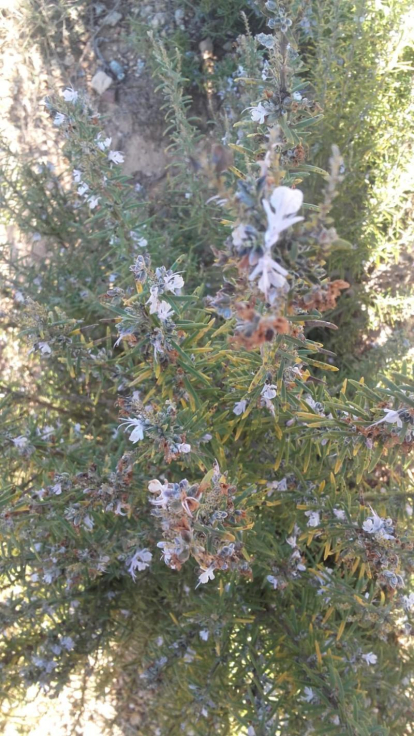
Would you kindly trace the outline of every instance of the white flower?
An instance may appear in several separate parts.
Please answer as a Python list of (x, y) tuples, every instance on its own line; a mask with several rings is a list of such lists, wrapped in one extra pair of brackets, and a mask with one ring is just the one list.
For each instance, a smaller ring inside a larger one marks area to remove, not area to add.
[(55, 432), (55, 428), (54, 427), (50, 425), (46, 425), (43, 429), (37, 429), (37, 434), (41, 436), (41, 438), (45, 440), (49, 439), (51, 435)]
[(402, 421), (400, 417), (399, 410), (385, 409), (385, 416), (381, 419), (377, 421), (369, 426), (372, 427), (384, 422), (393, 424), (396, 423), (398, 428), (402, 428)]
[(259, 277), (258, 287), (265, 296), (268, 302), (273, 304), (277, 295), (278, 290), (286, 291), (288, 286), (286, 278), (288, 271), (278, 264), (271, 256), (270, 252), (267, 251), (259, 260), (255, 267), (249, 276), (249, 280), (252, 281)]
[(91, 210), (95, 208), (98, 204), (100, 200), (100, 197), (95, 195), (92, 195), (88, 200), (89, 207)]
[(186, 443), (182, 443), (177, 445), (179, 452), (183, 454), (187, 454), (191, 452), (191, 445)]
[[(159, 496), (154, 499), (150, 499), (150, 503), (155, 506), (159, 506), (162, 508), (166, 509), (169, 503), (174, 497), (174, 492), (169, 489), (167, 483), (162, 490)], [(160, 546), (164, 543), (158, 543), (157, 547)]]
[(196, 654), (195, 650), (190, 647), (188, 647), (184, 655), (183, 660), (184, 662), (188, 663), (192, 663)]
[(83, 524), (86, 529), (90, 531), (93, 529), (94, 525), (94, 521), (92, 517), (88, 514), (84, 517), (83, 522)]
[(297, 540), (296, 536), (291, 536), (286, 539), (286, 542), (293, 548), (295, 548), (297, 545)]
[(402, 596), (402, 604), (404, 609), (406, 610), (410, 610), (414, 608), (414, 593), (411, 593), (407, 596)]
[(281, 232), (304, 218), (295, 216), (302, 204), (303, 200), (303, 192), (297, 189), (294, 190), (284, 186), (281, 186), (274, 189), (269, 201), (264, 199), (262, 203), (267, 215), (268, 221), (268, 227), (265, 236), (265, 244), (268, 249), (276, 243)]
[(266, 486), (268, 490), (267, 495), (269, 497), (273, 494), (275, 490), (278, 490), (278, 483), (277, 481), (273, 481), (266, 484), (268, 485)]
[(42, 341), (38, 343), (38, 346), (43, 356), (44, 355), (51, 354), (52, 351), (50, 345), (46, 342)]
[(163, 490), (163, 486), (159, 480), (155, 479), (151, 481), (150, 481), (148, 485), (148, 490), (152, 493), (158, 493), (162, 491)]
[(27, 447), (28, 443), (29, 442), (27, 437), (23, 436), (19, 436), (13, 439), (12, 440), (12, 441), (15, 447), (19, 450), (25, 449)]
[(261, 124), (265, 123), (265, 117), (270, 114), (270, 110), (264, 107), (264, 106), (261, 102), (256, 106), (250, 107), (251, 114), (251, 118), (253, 122), (257, 122)]
[(271, 158), (270, 151), (268, 151), (265, 156), (263, 160), (257, 160), (256, 163), (260, 168), (260, 177), (262, 178), (267, 176), (267, 174), (269, 167), (271, 163)]
[(232, 239), (234, 247), (240, 247), (243, 243), (248, 237), (246, 230), (246, 225), (240, 223), (232, 232)]
[(392, 521), (391, 519), (385, 519), (380, 517), (371, 507), (372, 515), (365, 520), (362, 525), (364, 531), (370, 534), (377, 534), (384, 539), (392, 539), (394, 538), (393, 534)]
[(302, 95), (298, 92), (297, 91), (292, 94), (292, 99), (296, 101), (301, 101), (302, 99)]
[[(129, 508), (127, 504), (122, 503), (122, 501), (118, 499), (116, 502), (116, 506), (113, 510), (114, 515), (127, 516), (128, 514), (128, 508)], [(124, 512), (123, 509), (127, 509)]]
[(66, 118), (64, 117), (66, 116), (61, 113), (56, 113), (55, 117), (53, 122), (55, 126), (61, 126), (65, 120)]
[(51, 491), (56, 495), (60, 495), (62, 492), (62, 488), (60, 483), (59, 482), (57, 483), (51, 487)]
[(247, 732), (247, 736), (256, 736), (256, 732), (253, 726), (249, 726)]
[(300, 699), (306, 702), (310, 702), (314, 699), (315, 695), (313, 689), (309, 687), (306, 686), (304, 689), (304, 693), (306, 693)]
[(320, 513), (317, 511), (308, 511), (304, 513), (306, 514), (304, 515), (308, 517), (308, 521), (307, 526), (310, 527), (316, 527), (320, 525)]
[(144, 423), (138, 418), (129, 418), (122, 420), (122, 423), (126, 429), (133, 427), (134, 428), (129, 437), (131, 442), (136, 443), (144, 439)]
[(136, 579), (136, 571), (142, 571), (149, 567), (152, 559), (152, 553), (146, 548), (141, 550), (137, 550), (127, 563), (128, 567), (128, 571), (135, 582)]
[(32, 662), (38, 667), (42, 669), (47, 673), (51, 673), (58, 666), (58, 662), (54, 660), (50, 660), (44, 659), (33, 654), (32, 658)]
[[(171, 557), (173, 553), (174, 550), (172, 545), (166, 542), (162, 541), (157, 543), (157, 547), (161, 549), (162, 549), (162, 558), (168, 566), (171, 562)], [(172, 570), (176, 568), (172, 565), (171, 564)]]
[(124, 155), (122, 152), (116, 151), (110, 151), (108, 154), (108, 159), (109, 161), (114, 163), (115, 164), (122, 164), (124, 161)]
[(278, 579), (275, 577), (271, 575), (268, 575), (266, 579), (272, 585), (274, 589), (277, 589), (278, 585)]
[(362, 659), (369, 665), (373, 665), (377, 663), (377, 659), (378, 659), (377, 655), (372, 652), (368, 652), (370, 653), (364, 654), (362, 655)]
[(234, 404), (233, 413), (238, 416), (242, 414), (246, 411), (247, 403), (248, 403), (246, 399), (242, 399)]
[(209, 580), (213, 580), (215, 578), (214, 571), (214, 563), (207, 568), (200, 568), (204, 571), (199, 575), (199, 581), (198, 585), (201, 584), (206, 584)]
[(135, 428), (131, 433), (129, 438), (131, 442), (135, 443), (144, 439), (144, 431), (143, 426), (141, 422), (136, 422), (135, 427)]
[(271, 34), (260, 33), (255, 36), (255, 38), (258, 42), (259, 43), (269, 49), (273, 48), (275, 44), (275, 37)]
[(78, 92), (73, 89), (72, 87), (68, 87), (63, 91), (62, 96), (66, 102), (74, 103), (77, 101), (78, 97)]
[(69, 636), (65, 636), (60, 639), (60, 645), (65, 649), (68, 651), (72, 650), (74, 647), (74, 640)]
[(81, 183), (82, 172), (79, 170), (75, 169), (74, 171), (73, 169), (73, 179), (75, 183)]
[(184, 286), (184, 280), (181, 275), (177, 274), (170, 274), (165, 277), (164, 282), (165, 290), (171, 292), (175, 294)]
[(273, 416), (275, 416), (275, 408), (272, 403), (272, 399), (276, 397), (276, 386), (272, 384), (265, 384), (261, 392), (262, 404), (270, 411)]
[(150, 296), (146, 303), (151, 305), (150, 306), (150, 314), (158, 313), (157, 312), (158, 310), (160, 305), (160, 301), (158, 297), (158, 289), (155, 285), (150, 288)]
[(112, 141), (112, 138), (110, 137), (103, 139), (102, 140), (102, 135), (100, 132), (99, 134), (95, 140), (99, 149), (104, 152), (104, 151), (108, 149)]
[(139, 237), (138, 239), (134, 239), (135, 243), (140, 247), (142, 248), (147, 246), (148, 244), (148, 240), (143, 237)]
[(85, 183), (81, 183), (77, 190), (79, 196), (83, 196), (89, 189), (89, 186)]
[(341, 509), (338, 509), (334, 508), (333, 511), (334, 515), (338, 520), (342, 521), (346, 519), (345, 511)]
[(158, 316), (161, 321), (165, 321), (170, 318), (173, 313), (174, 313), (169, 304), (165, 301), (161, 301), (158, 306), (157, 313)]
[[(273, 481), (268, 483), (267, 485), (268, 491), (267, 496), (271, 496), (274, 492), (276, 490), (280, 492), (283, 492), (287, 490), (287, 480), (288, 479), (284, 478), (279, 481)], [(299, 531), (295, 525), (294, 533), (296, 534)]]
[(129, 337), (130, 339), (131, 335), (131, 332), (128, 330), (124, 330), (126, 331), (120, 331), (118, 339), (115, 342), (113, 346), (114, 348), (119, 346), (121, 344), (122, 340)]
[(209, 635), (209, 631), (207, 630), (200, 630), (199, 634), (200, 638), (204, 641), (208, 641)]
[(305, 403), (307, 403), (310, 408), (315, 409), (317, 403), (313, 397), (309, 395), (310, 396), (305, 396), (304, 399)]
[(380, 517), (374, 513), (374, 516), (368, 518), (363, 522), (362, 526), (363, 530), (369, 533), (375, 533), (379, 531), (382, 527), (382, 521)]
[(266, 400), (270, 400), (276, 397), (277, 393), (276, 389), (278, 388), (275, 385), (271, 384), (265, 384), (261, 392), (261, 396)]

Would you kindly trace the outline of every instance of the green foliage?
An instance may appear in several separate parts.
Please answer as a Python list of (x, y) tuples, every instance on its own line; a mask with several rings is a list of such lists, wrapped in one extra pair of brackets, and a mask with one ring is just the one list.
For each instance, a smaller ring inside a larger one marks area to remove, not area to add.
[[(316, 97), (323, 110), (323, 118), (313, 141), (312, 148), (316, 161), (323, 165), (331, 144), (336, 142), (344, 156), (346, 175), (341, 191), (341, 203), (333, 212), (340, 235), (353, 244), (345, 263), (339, 255), (332, 259), (331, 268), (355, 283), (353, 287), (358, 294), (357, 302), (363, 309), (337, 311), (336, 319), (341, 326), (341, 339), (332, 341), (332, 349), (338, 352), (356, 376), (359, 371), (371, 373), (370, 359), (392, 361), (395, 355), (395, 340), (388, 351), (381, 348), (378, 359), (375, 351), (358, 366), (355, 358), (360, 352), (360, 331), (377, 330), (384, 325), (403, 333), (403, 342), (409, 338), (406, 328), (407, 316), (400, 311), (403, 303), (411, 304), (410, 283), (404, 283), (394, 265), (399, 262), (402, 270), (410, 265), (406, 245), (412, 241), (412, 193), (414, 186), (412, 148), (413, 112), (412, 102), (413, 20), (411, 2), (378, 3), (365, 0), (358, 2), (313, 2), (303, 26), (305, 47)], [(379, 279), (372, 273), (377, 267), (383, 272)], [(377, 283), (360, 287), (359, 283), (373, 280)], [(398, 351), (400, 360), (404, 355), (403, 344)], [(377, 296), (379, 290), (382, 294), (380, 302)]]
[(186, 7), (194, 13), (193, 22), (202, 37), (211, 37), (218, 45), (230, 39), (233, 40), (238, 33), (242, 33), (245, 29), (242, 14), (247, 14), (251, 23), (252, 23), (257, 31), (263, 26), (263, 17), (258, 11), (256, 5), (245, 0), (218, 0), (218, 3), (213, 0), (201, 0), (197, 3), (181, 2), (176, 3), (178, 7)]
[[(262, 7), (275, 24), (266, 37), (245, 33), (228, 63), (234, 68), (228, 90), (219, 72), (214, 79), (223, 105), (212, 110), (214, 133), (207, 141), (199, 121), (192, 116), (179, 55), (153, 40), (152, 62), (164, 100), (171, 155), (167, 181), (155, 204), (145, 203), (121, 172), (122, 153), (113, 152), (86, 97), (68, 90), (66, 100), (50, 99), (48, 109), (61, 128), (68, 170), (59, 177), (47, 168), (24, 165), (5, 149), (1, 192), (5, 221), (46, 237), (47, 255), (40, 266), (27, 257), (14, 259), (5, 247), (2, 268), (8, 349), (13, 355), (1, 386), (3, 456), (1, 497), (2, 593), (1, 691), (5, 702), (15, 702), (33, 683), (53, 696), (61, 692), (71, 674), (92, 675), (99, 695), (109, 691), (117, 716), (107, 729), (145, 736), (348, 734), (352, 736), (404, 734), (411, 725), (413, 654), (409, 639), (412, 629), (412, 479), (410, 461), (414, 439), (414, 380), (411, 360), (380, 365), (381, 372), (354, 380), (354, 369), (314, 336), (336, 328), (336, 317), (355, 308), (343, 277), (348, 268), (350, 230), (335, 229), (333, 216), (348, 193), (342, 158), (309, 85), (330, 42), (322, 28), (305, 67), (300, 51), (309, 3), (267, 4)], [(329, 30), (336, 20), (332, 6), (312, 4)], [(323, 104), (342, 87), (327, 75)], [(343, 27), (352, 29), (355, 17), (341, 8)], [(369, 74), (373, 53), (357, 48)], [(337, 123), (338, 141), (343, 144), (344, 127)], [(74, 710), (85, 704), (73, 693)], [(199, 12), (214, 12), (205, 2)], [(355, 115), (354, 103), (343, 114)]]

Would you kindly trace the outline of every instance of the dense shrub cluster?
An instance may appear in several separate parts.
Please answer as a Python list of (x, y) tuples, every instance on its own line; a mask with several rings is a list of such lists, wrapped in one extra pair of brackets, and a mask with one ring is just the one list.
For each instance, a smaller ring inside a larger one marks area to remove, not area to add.
[[(393, 373), (360, 375), (335, 357), (334, 344), (345, 341), (354, 310), (365, 303), (368, 284), (357, 281), (367, 252), (367, 231), (348, 226), (340, 197), (351, 190), (347, 176), (349, 145), (342, 124), (329, 124), (338, 114), (338, 80), (343, 80), (347, 102), (357, 95), (357, 81), (347, 82), (348, 65), (323, 78), (320, 60), (327, 58), (328, 34), (333, 22), (346, 33), (364, 24), (363, 13), (346, 2), (337, 19), (325, 2), (266, 2), (254, 7), (258, 30), (238, 37), (227, 61), (220, 60), (227, 77), (205, 70), (206, 93), (220, 98), (208, 137), (192, 117), (179, 54), (151, 37), (152, 62), (165, 103), (171, 155), (167, 183), (151, 203), (122, 174), (123, 153), (115, 150), (86, 94), (70, 87), (44, 101), (54, 124), (60, 129), (67, 168), (60, 176), (46, 166), (22, 163), (4, 149), (1, 197), (6, 220), (47, 239), (47, 253), (41, 265), (4, 249), (2, 272), (5, 362), (0, 392), (2, 409), (1, 572), (1, 691), (12, 703), (34, 684), (52, 696), (60, 692), (74, 672), (89, 680), (116, 705), (116, 721), (107, 728), (144, 736), (228, 734), (254, 736), (321, 734), (411, 734), (413, 685), (412, 612), (414, 608), (411, 457), (414, 441), (414, 383), (409, 355), (392, 365)], [(366, 196), (366, 182), (359, 177), (360, 159), (351, 174), (354, 196)], [(370, 6), (366, 17), (387, 33), (389, 24)], [(342, 113), (351, 122), (356, 105), (349, 103)], [(339, 331), (333, 315), (347, 316)], [(364, 68), (372, 69), (371, 49)], [(396, 30), (401, 19), (392, 8)]]

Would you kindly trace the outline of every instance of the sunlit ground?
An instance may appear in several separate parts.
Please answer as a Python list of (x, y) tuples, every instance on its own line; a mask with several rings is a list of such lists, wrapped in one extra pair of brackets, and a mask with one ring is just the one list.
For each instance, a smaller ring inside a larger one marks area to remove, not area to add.
[[(30, 729), (30, 736), (57, 736), (73, 732), (74, 724), (74, 715), (71, 709), (70, 697), (77, 690), (74, 682), (73, 685), (66, 687), (57, 699), (50, 699), (43, 695), (36, 698), (37, 688), (33, 687), (28, 690), (27, 704), (16, 707), (12, 714), (7, 716), (8, 721), (3, 730), (3, 736), (20, 736), (23, 724), (26, 732)], [(114, 712), (110, 704), (89, 698), (84, 713), (80, 719), (76, 733), (83, 736), (100, 736), (103, 732), (103, 719), (113, 718)], [(121, 736), (121, 731), (116, 727), (111, 729), (112, 736)]]

